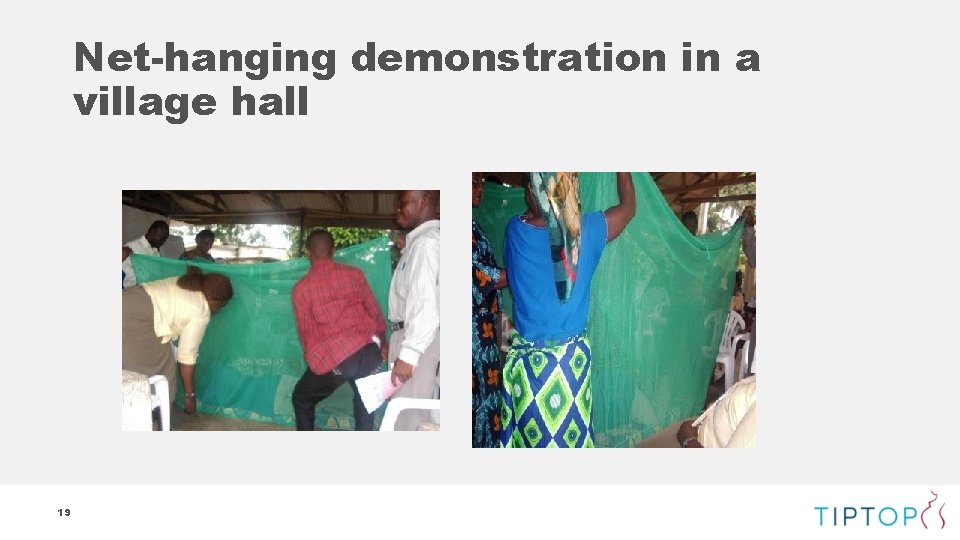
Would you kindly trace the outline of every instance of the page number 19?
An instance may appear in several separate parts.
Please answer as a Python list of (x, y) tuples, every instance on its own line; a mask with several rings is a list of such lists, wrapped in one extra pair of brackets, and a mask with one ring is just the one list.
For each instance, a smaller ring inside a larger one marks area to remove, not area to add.
[(70, 516), (70, 509), (59, 509), (58, 512), (60, 517), (66, 517)]

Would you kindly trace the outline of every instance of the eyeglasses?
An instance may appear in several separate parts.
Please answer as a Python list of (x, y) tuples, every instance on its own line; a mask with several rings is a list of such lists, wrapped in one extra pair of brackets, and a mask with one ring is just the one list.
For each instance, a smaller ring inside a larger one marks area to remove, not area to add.
[(478, 186), (483, 184), (484, 183), (484, 179), (480, 178), (481, 179), (472, 179), (472, 183), (474, 186)]

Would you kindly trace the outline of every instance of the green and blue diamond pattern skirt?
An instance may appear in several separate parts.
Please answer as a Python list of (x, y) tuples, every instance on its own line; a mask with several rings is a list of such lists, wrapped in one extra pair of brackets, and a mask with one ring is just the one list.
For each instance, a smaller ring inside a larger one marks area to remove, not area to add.
[(503, 368), (502, 377), (503, 382), (500, 442), (503, 447), (593, 447), (591, 377), (591, 353), (589, 341), (578, 335), (562, 343), (528, 342), (515, 332), (511, 348)]

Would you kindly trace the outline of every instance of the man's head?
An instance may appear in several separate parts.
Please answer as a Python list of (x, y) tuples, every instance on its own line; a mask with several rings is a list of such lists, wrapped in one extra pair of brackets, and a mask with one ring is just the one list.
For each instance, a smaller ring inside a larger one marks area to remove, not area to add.
[(197, 252), (207, 255), (212, 247), (215, 239), (214, 234), (210, 229), (204, 229), (197, 234), (195, 238)]
[(333, 258), (334, 246), (334, 241), (332, 236), (327, 230), (319, 229), (312, 232), (307, 238), (306, 245), (309, 259), (312, 263), (321, 260), (328, 260)]
[(744, 209), (743, 213), (745, 220), (745, 225), (751, 227), (755, 226), (755, 210), (753, 206), (748, 206)]
[(682, 215), (681, 220), (685, 228), (693, 235), (697, 235), (698, 221), (698, 217), (696, 213), (692, 211), (687, 211)]
[(159, 220), (151, 224), (145, 236), (146, 239), (152, 247), (158, 249), (165, 243), (169, 236), (169, 227), (166, 222)]
[(232, 285), (228, 277), (222, 274), (213, 273), (204, 276), (203, 293), (208, 302), (208, 306), (212, 314), (216, 314), (232, 299), (233, 295)]
[(202, 292), (207, 301), (211, 314), (217, 314), (233, 297), (232, 284), (227, 276), (218, 273), (204, 274), (198, 267), (188, 266), (185, 275), (180, 277), (177, 282), (178, 286), (186, 290)]
[(396, 212), (396, 219), (400, 229), (411, 230), (425, 222), (435, 219), (439, 213), (439, 190), (406, 190), (400, 192)]

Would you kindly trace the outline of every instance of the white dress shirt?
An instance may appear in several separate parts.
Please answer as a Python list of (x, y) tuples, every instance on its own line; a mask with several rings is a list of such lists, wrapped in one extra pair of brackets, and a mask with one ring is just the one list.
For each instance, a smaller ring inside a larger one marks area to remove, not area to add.
[[(147, 255), (160, 256), (159, 250), (151, 246), (144, 235), (124, 245), (130, 248), (133, 253)], [(137, 284), (136, 278), (130, 257), (129, 257), (122, 262), (122, 269), (125, 274), (123, 281), (123, 289)]]
[(199, 348), (211, 315), (207, 301), (202, 292), (186, 290), (177, 285), (178, 276), (142, 284), (143, 288), (152, 299), (154, 314), (154, 331), (163, 344), (179, 338), (177, 349), (177, 360), (180, 364), (195, 365)]
[(415, 366), (426, 349), (434, 340), (439, 330), (439, 304), (440, 220), (431, 220), (420, 225), (407, 234), (405, 246), (393, 275), (389, 296), (389, 319), (393, 322), (403, 321), (405, 334), (397, 356), (407, 363)]

